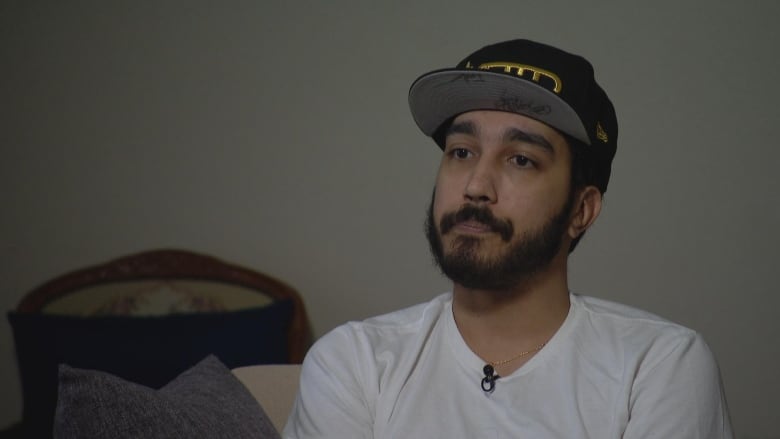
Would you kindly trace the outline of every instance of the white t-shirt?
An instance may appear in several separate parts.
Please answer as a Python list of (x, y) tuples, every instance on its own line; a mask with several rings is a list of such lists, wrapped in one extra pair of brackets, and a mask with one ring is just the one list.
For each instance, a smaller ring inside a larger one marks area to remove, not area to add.
[(712, 353), (700, 335), (691, 330), (636, 309), (603, 300), (572, 294), (570, 311), (564, 323), (547, 345), (514, 373), (499, 379), (492, 394), (481, 389), (484, 362), (466, 346), (453, 320), (451, 294), (444, 294), (425, 304), (359, 322), (347, 323), (328, 333), (313, 346), (303, 364), (300, 391), (283, 434), (285, 438), (584, 438), (604, 439), (615, 438), (689, 438), (716, 439), (733, 437), (718, 368)]

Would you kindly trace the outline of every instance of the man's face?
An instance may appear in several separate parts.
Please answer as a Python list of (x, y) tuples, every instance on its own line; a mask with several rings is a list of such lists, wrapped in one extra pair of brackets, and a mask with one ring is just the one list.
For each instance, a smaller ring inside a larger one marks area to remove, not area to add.
[(517, 114), (493, 111), (473, 111), (458, 116), (453, 122), (446, 137), (444, 154), (440, 166), (434, 195), (429, 211), (426, 232), (433, 253), (444, 274), (455, 282), (468, 288), (495, 290), (510, 289), (546, 267), (561, 250), (562, 239), (567, 230), (572, 206), (570, 186), (570, 151), (563, 136), (545, 124)]

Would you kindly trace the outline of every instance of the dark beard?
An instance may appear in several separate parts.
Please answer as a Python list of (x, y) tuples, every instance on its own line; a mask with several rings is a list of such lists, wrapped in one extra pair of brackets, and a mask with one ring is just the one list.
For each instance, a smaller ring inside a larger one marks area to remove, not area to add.
[(541, 229), (528, 232), (510, 246), (504, 256), (493, 260), (488, 260), (478, 254), (482, 239), (471, 236), (460, 236), (456, 238), (453, 249), (445, 256), (441, 236), (447, 233), (458, 223), (469, 220), (476, 220), (488, 226), (495, 232), (499, 234), (504, 242), (510, 242), (514, 235), (512, 222), (496, 218), (488, 208), (466, 205), (456, 212), (445, 214), (437, 229), (433, 216), (434, 199), (431, 200), (425, 225), (426, 236), (436, 263), (443, 274), (454, 282), (470, 289), (478, 289), (495, 291), (511, 289), (519, 285), (548, 266), (560, 249), (563, 236), (568, 226), (568, 221), (574, 199), (572, 194), (559, 213), (549, 220)]

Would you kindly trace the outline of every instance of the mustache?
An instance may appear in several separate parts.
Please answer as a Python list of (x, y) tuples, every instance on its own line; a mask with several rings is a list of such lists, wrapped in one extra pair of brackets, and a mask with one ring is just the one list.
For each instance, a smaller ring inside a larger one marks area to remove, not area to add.
[(464, 222), (473, 220), (487, 226), (492, 231), (498, 234), (506, 242), (510, 241), (514, 233), (512, 223), (508, 220), (502, 220), (494, 216), (492, 212), (486, 207), (479, 207), (472, 205), (465, 205), (455, 212), (444, 214), (440, 222), (440, 230), (442, 235), (447, 233), (458, 224)]

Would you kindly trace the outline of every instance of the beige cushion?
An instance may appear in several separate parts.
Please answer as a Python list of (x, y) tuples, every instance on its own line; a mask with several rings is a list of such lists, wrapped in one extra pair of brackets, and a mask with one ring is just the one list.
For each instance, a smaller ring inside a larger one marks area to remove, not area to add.
[(233, 369), (234, 375), (244, 384), (259, 403), (270, 419), (277, 430), (281, 432), (284, 427), (291, 410), (298, 391), (301, 364), (285, 364), (283, 365), (259, 365), (242, 367)]
[(83, 316), (114, 315), (150, 316), (180, 313), (230, 311), (265, 306), (272, 302), (272, 298), (253, 289), (222, 282), (200, 280), (154, 279), (107, 283), (81, 288), (46, 304), (42, 312), (52, 314), (77, 315)]

